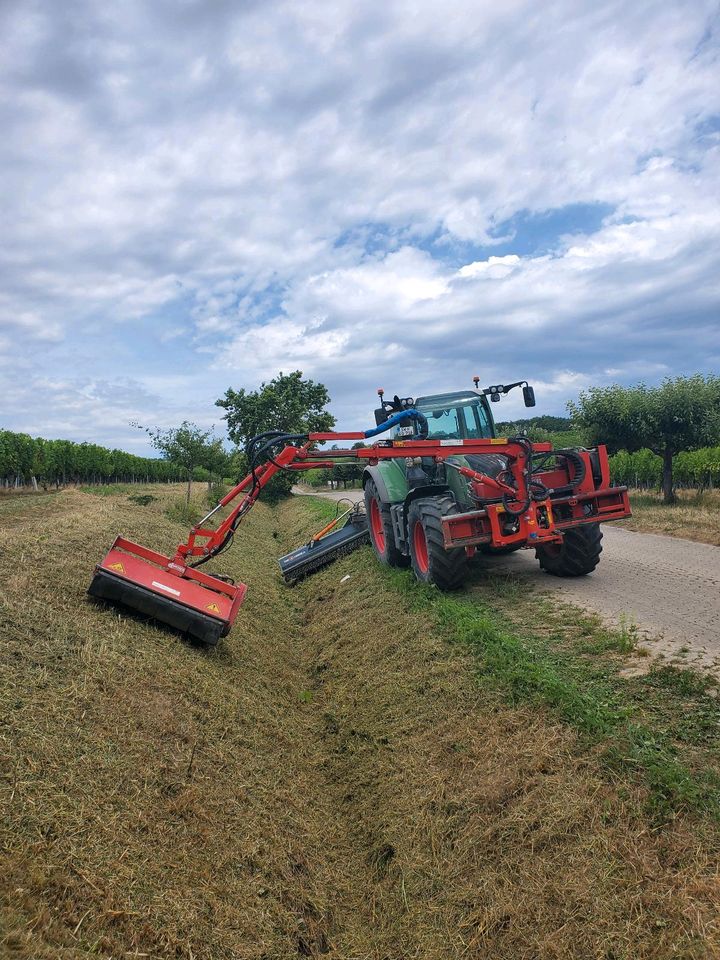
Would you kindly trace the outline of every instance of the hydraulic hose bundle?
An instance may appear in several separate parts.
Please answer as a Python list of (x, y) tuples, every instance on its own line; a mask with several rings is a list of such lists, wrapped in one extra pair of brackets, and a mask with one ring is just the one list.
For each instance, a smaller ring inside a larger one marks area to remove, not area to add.
[(578, 487), (582, 485), (586, 477), (587, 469), (585, 461), (576, 450), (568, 449), (559, 449), (533, 458), (533, 474), (547, 469), (548, 462), (551, 458), (565, 460), (570, 481), (566, 484), (553, 488), (552, 492), (556, 494), (561, 493), (570, 493)]
[[(500, 502), (509, 515), (518, 516), (527, 511), (532, 501), (541, 502), (551, 495), (570, 494), (583, 484), (587, 471), (585, 460), (576, 450), (566, 449), (535, 455), (531, 441), (522, 435), (508, 438), (509, 443), (515, 444), (521, 448), (523, 465), (520, 472), (525, 493), (521, 494), (515, 473), (509, 460), (507, 466), (493, 477), (486, 476), (473, 471), (459, 470), (465, 475), (492, 488), (495, 496), (478, 496), (470, 483), (470, 494), (479, 506)], [(550, 488), (535, 475), (547, 470), (550, 459), (564, 461), (569, 478), (569, 483)], [(458, 469), (455, 464), (448, 462), (448, 466)]]

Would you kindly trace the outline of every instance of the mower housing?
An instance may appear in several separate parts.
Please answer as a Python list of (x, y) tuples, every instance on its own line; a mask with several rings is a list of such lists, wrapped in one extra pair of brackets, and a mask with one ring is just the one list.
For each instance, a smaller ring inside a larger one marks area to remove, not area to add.
[(248, 590), (245, 584), (233, 584), (186, 566), (181, 566), (165, 556), (122, 537), (117, 537), (107, 554), (96, 567), (88, 592), (93, 598), (119, 604), (166, 624), (212, 647), (230, 631)]

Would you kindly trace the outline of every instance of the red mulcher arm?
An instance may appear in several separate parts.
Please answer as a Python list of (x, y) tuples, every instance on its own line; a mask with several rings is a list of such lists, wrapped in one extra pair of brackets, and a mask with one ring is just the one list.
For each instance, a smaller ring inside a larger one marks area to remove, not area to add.
[[(332, 466), (347, 459), (366, 460), (371, 466), (385, 459), (431, 457), (461, 472), (479, 503), (479, 509), (443, 518), (445, 547), (464, 547), (470, 555), (477, 545), (485, 543), (501, 546), (520, 543), (529, 546), (562, 540), (562, 531), (574, 525), (622, 518), (630, 513), (626, 488), (610, 488), (606, 449), (574, 452), (575, 480), (560, 468), (530, 475), (530, 459), (533, 454), (551, 453), (550, 443), (532, 444), (523, 438), (467, 440), (384, 440), (356, 449), (313, 451), (314, 443), (366, 440), (366, 432), (323, 432), (299, 437), (272, 433), (262, 450), (268, 450), (269, 461), (253, 468), (190, 533), (186, 542), (180, 544), (170, 558), (119, 536), (96, 570), (88, 592), (99, 599), (119, 602), (143, 614), (149, 615), (212, 645), (229, 632), (247, 592), (247, 585), (198, 571), (197, 567), (223, 550), (267, 483), (282, 469), (303, 470)], [(509, 460), (505, 480), (496, 479), (449, 462), (449, 458), (488, 453), (501, 454)], [(217, 512), (239, 498), (239, 502), (215, 530), (203, 525)], [(287, 440), (300, 441), (288, 443), (274, 456), (271, 449)]]
[[(309, 443), (301, 447), (289, 445), (271, 461), (257, 468), (240, 481), (198, 525), (192, 528), (187, 541), (179, 545), (171, 558), (121, 537), (116, 538), (108, 553), (97, 567), (88, 592), (98, 599), (119, 603), (145, 615), (152, 616), (213, 646), (230, 631), (246, 595), (247, 586), (218, 576), (205, 574), (187, 563), (188, 558), (199, 557), (198, 565), (218, 553), (232, 538), (236, 527), (257, 499), (261, 491), (277, 472), (308, 452)], [(215, 530), (204, 528), (203, 524), (218, 511), (241, 496), (241, 500)]]

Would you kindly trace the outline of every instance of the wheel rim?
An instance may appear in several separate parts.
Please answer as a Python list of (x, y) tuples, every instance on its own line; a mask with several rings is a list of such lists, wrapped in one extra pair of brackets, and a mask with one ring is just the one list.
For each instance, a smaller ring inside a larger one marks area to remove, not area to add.
[(419, 521), (415, 523), (413, 530), (413, 543), (415, 560), (418, 570), (424, 574), (428, 572), (429, 566), (427, 542), (425, 532), (421, 523)]
[(384, 553), (385, 549), (385, 535), (382, 516), (377, 499), (373, 497), (370, 507), (370, 515), (371, 529), (374, 542), (379, 552)]

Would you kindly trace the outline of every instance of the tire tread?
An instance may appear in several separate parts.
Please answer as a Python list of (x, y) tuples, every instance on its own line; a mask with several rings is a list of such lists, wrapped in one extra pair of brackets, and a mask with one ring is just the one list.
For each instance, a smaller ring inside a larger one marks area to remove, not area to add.
[(457, 512), (457, 506), (453, 498), (448, 496), (415, 500), (410, 507), (408, 537), (412, 541), (410, 530), (414, 516), (419, 513), (424, 529), (428, 548), (429, 568), (429, 576), (419, 574), (413, 562), (413, 568), (418, 578), (435, 584), (443, 591), (457, 590), (463, 586), (467, 572), (465, 551), (461, 548), (449, 550), (445, 549), (442, 528), (442, 518), (449, 513)]
[(553, 576), (574, 577), (588, 575), (598, 566), (602, 549), (602, 532), (598, 523), (590, 523), (569, 530), (565, 533), (560, 553), (554, 556), (545, 552), (542, 548), (537, 548), (536, 555), (542, 569)]

